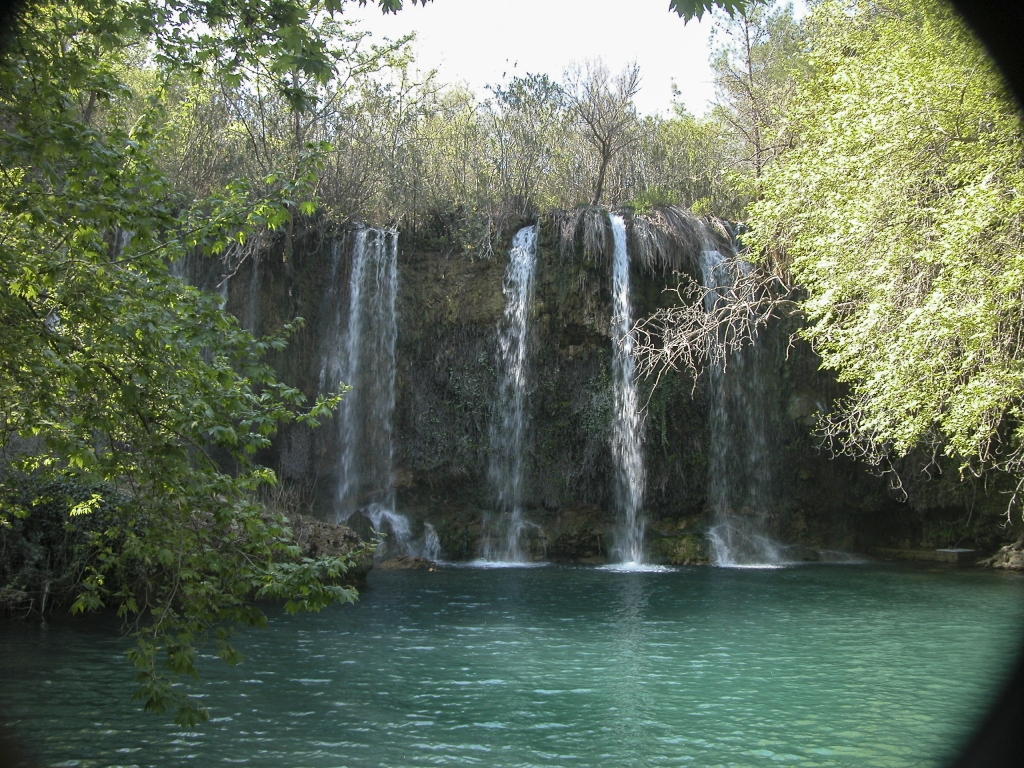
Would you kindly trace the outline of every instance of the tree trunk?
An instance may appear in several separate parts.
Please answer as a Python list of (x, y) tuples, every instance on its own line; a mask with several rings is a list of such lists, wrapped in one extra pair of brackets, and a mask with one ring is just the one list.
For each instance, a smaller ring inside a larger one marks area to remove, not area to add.
[(607, 168), (612, 155), (608, 152), (602, 152), (601, 164), (592, 205), (596, 206), (600, 204), (600, 201), (603, 194), (603, 188), (605, 180)]

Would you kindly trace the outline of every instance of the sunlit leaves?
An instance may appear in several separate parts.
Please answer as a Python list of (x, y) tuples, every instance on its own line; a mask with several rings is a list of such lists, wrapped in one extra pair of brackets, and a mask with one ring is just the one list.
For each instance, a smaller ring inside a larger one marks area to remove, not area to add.
[(851, 391), (826, 426), (839, 447), (883, 464), (918, 447), (942, 450), (974, 469), (996, 466), (1024, 475), (1019, 427), (1024, 395), (1024, 363), (1020, 341), (1024, 303), (1024, 253), (1022, 247), (1024, 160), (1021, 119), (990, 61), (950, 8), (923, 0), (899, 0), (882, 11), (868, 2), (824, 3), (811, 14), (813, 75), (803, 83), (789, 120), (796, 144), (764, 175), (763, 199), (753, 207), (756, 243), (782, 261), (811, 293), (804, 305), (810, 322), (806, 335)]
[(102, 495), (94, 493), (87, 499), (72, 506), (68, 513), (72, 517), (92, 513), (97, 507), (102, 500)]
[[(281, 0), (108, 3), (97, 0), (30, 5), (18, 40), (0, 67), (0, 259), (0, 439), (10, 466), (0, 469), (0, 520), (25, 519), (44, 497), (24, 499), (19, 483), (64, 483), (86, 491), (65, 502), (67, 524), (98, 523), (87, 535), (87, 563), (72, 613), (112, 606), (132, 622), (138, 644), (130, 656), (139, 671), (139, 698), (150, 711), (176, 711), (180, 722), (194, 722), (204, 714), (170, 679), (195, 674), (196, 646), (229, 626), (261, 625), (266, 619), (251, 601), (260, 591), (309, 609), (354, 596), (331, 583), (304, 583), (343, 574), (347, 560), (306, 561), (299, 555), (284, 520), (270, 516), (252, 500), (259, 487), (274, 481), (273, 473), (252, 461), (281, 424), (297, 418), (311, 426), (330, 413), (339, 398), (326, 397), (307, 407), (303, 393), (279, 383), (264, 357), (281, 346), (297, 323), (266, 339), (255, 339), (222, 310), (220, 297), (202, 293), (172, 276), (167, 265), (268, 236), (290, 218), (292, 209), (310, 212), (321, 146), (302, 147), (285, 173), (259, 188), (246, 180), (230, 181), (209, 197), (176, 195), (162, 165), (168, 132), (167, 82), (199, 66), (244, 64), (257, 46), (272, 70), (278, 57), (318, 78), (333, 59), (306, 36), (308, 16), (322, 6)], [(165, 72), (137, 66), (138, 49), (155, 51)], [(237, 654), (224, 644), (223, 657), (237, 663)]]

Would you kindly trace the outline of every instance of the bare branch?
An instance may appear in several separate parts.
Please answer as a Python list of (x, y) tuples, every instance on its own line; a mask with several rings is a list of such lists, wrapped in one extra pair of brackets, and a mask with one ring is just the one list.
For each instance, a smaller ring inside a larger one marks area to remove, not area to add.
[(637, 353), (638, 375), (660, 377), (668, 369), (688, 371), (696, 381), (707, 366), (726, 365), (728, 355), (755, 341), (759, 331), (772, 319), (793, 313), (797, 309), (791, 290), (782, 279), (738, 258), (720, 263), (718, 270), (724, 270), (730, 279), (711, 281), (712, 285), (702, 285), (688, 276), (675, 288), (665, 290), (676, 294), (678, 306), (662, 309), (636, 323), (632, 331)]

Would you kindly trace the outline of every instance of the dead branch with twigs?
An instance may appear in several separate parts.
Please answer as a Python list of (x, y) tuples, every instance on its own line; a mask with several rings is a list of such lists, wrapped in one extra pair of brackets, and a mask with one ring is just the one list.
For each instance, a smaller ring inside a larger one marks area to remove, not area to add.
[(676, 306), (661, 309), (636, 323), (631, 332), (635, 343), (638, 376), (656, 376), (656, 383), (667, 370), (687, 371), (692, 375), (695, 387), (700, 374), (709, 366), (726, 365), (728, 356), (755, 341), (759, 330), (767, 325), (771, 319), (793, 314), (797, 308), (791, 287), (780, 277), (734, 257), (719, 266), (730, 277), (719, 285), (705, 286), (686, 275), (678, 286), (665, 291), (675, 293), (678, 300)]

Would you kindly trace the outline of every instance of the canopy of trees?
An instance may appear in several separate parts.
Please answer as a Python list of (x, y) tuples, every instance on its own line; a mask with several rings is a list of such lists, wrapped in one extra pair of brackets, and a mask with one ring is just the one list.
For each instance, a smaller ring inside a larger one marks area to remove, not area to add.
[(1024, 473), (1021, 420), (1024, 398), (1022, 207), (1024, 151), (1021, 117), (990, 60), (949, 6), (918, 0), (890, 3), (832, 2), (816, 7), (808, 23), (812, 67), (798, 85), (786, 116), (791, 145), (761, 178), (762, 199), (750, 209), (754, 241), (811, 293), (802, 305), (810, 324), (804, 335), (850, 390), (824, 426), (839, 448), (883, 465), (917, 447), (947, 454), (975, 470), (997, 466), (1020, 478)]
[(344, 39), (347, 53), (338, 57), (339, 74), (316, 92), (315, 106), (297, 111), (272, 71), (254, 69), (242, 83), (213, 78), (171, 91), (175, 119), (165, 129), (174, 139), (162, 166), (180, 193), (217, 190), (241, 173), (257, 185), (275, 169), (292, 169), (298, 159), (315, 148), (320, 166), (314, 191), (322, 208), (338, 220), (360, 220), (382, 224), (398, 221), (408, 234), (431, 233), (454, 237), (460, 247), (487, 249), (494, 235), (538, 212), (598, 202), (613, 205), (671, 202), (738, 217), (747, 194), (729, 159), (738, 149), (718, 120), (691, 117), (680, 110), (670, 117), (640, 117), (631, 102), (642, 81), (636, 68), (614, 74), (598, 61), (586, 63), (560, 81), (541, 75), (526, 75), (493, 85), (482, 100), (461, 88), (442, 85), (433, 73), (418, 71), (404, 41), (375, 44), (352, 26), (338, 24), (333, 35), (337, 45)]
[[(339, 76), (338, 59), (349, 54), (352, 67), (366, 66), (347, 40), (334, 49), (330, 17), (339, 4), (264, 2), (80, 2), (30, 3), (0, 69), (0, 274), (0, 525), (6, 526), (46, 508), (64, 505), (66, 526), (85, 529), (90, 546), (73, 611), (113, 605), (134, 630), (140, 696), (148, 710), (174, 709), (183, 723), (204, 715), (171, 681), (177, 675), (195, 675), (196, 644), (210, 636), (224, 660), (239, 658), (228, 642), (232, 625), (260, 624), (265, 620), (253, 597), (282, 597), (293, 611), (354, 599), (354, 592), (336, 583), (348, 566), (346, 558), (303, 559), (283, 521), (254, 503), (256, 489), (275, 477), (252, 461), (280, 423), (296, 418), (314, 424), (338, 401), (335, 395), (304, 406), (302, 393), (278, 383), (262, 356), (285, 338), (253, 339), (222, 311), (218, 297), (202, 294), (169, 275), (168, 265), (192, 251), (215, 254), (283, 224), (311, 205), (317, 159), (303, 148), (275, 177), (275, 165), (254, 184), (229, 153), (210, 153), (223, 173), (214, 185), (182, 195), (167, 161), (194, 158), (201, 150), (186, 140), (177, 158), (166, 150), (181, 139), (182, 97), (209, 76), (223, 83), (257, 82), (250, 73), (266, 73), (269, 98), (282, 99), (303, 114), (319, 104), (318, 93)], [(25, 598), (9, 583), (4, 603)], [(208, 103), (192, 99), (190, 109), (206, 108)]]

